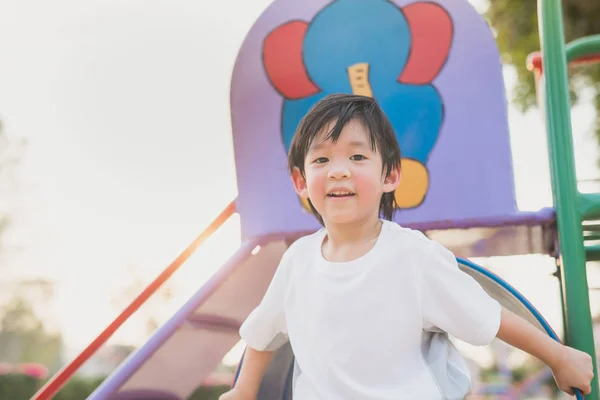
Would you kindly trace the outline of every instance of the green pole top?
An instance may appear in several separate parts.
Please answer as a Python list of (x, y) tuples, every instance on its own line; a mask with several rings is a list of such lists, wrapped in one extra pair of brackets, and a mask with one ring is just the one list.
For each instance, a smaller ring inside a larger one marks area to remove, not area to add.
[(591, 61), (600, 62), (600, 34), (581, 38), (574, 40), (567, 44), (565, 48), (567, 61), (569, 64), (577, 61), (583, 58), (591, 58)]

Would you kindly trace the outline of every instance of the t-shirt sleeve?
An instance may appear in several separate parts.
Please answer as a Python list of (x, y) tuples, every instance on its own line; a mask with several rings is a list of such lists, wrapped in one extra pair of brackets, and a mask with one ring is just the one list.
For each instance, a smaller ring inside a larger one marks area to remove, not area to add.
[(263, 351), (272, 351), (276, 350), (288, 340), (285, 312), (284, 304), (284, 300), (288, 285), (291, 265), (290, 259), (293, 245), (284, 254), (265, 293), (264, 297), (259, 304), (249, 315), (240, 328), (239, 333), (242, 339), (247, 345), (256, 350)]
[(455, 256), (448, 250), (436, 242), (431, 242), (431, 255), (428, 262), (423, 266), (422, 308), (424, 323), (424, 329), (433, 329), (438, 328), (463, 341), (476, 346), (488, 345), (496, 336), (500, 327), (501, 308), (500, 304), (488, 295), (474, 278), (459, 269)]

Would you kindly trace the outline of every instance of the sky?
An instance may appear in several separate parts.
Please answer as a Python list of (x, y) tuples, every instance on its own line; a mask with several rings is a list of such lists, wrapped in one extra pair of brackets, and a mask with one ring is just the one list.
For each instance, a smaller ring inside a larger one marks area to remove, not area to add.
[[(17, 279), (43, 277), (56, 282), (54, 299), (43, 307), (51, 328), (61, 330), (72, 353), (87, 345), (132, 297), (186, 247), (237, 194), (229, 117), (229, 83), (234, 60), (245, 34), (269, 2), (265, 0), (208, 2), (184, 0), (96, 0), (82, 1), (0, 0), (0, 118), (9, 137), (27, 139), (23, 162), (17, 172), (19, 187), (2, 201), (15, 212), (15, 224), (6, 239), (0, 288)], [(509, 113), (518, 205), (524, 210), (535, 210), (551, 204), (547, 156), (542, 119), (535, 109), (523, 115), (511, 106)], [(553, 270), (551, 259), (535, 256), (485, 261), (526, 295), (558, 329), (560, 315), (555, 282), (549, 275)], [(197, 289), (239, 247), (239, 225), (235, 217), (191, 259), (174, 278), (175, 298), (160, 310), (164, 319)], [(573, 113), (579, 179), (597, 179), (598, 146), (592, 134), (593, 109), (584, 92), (584, 101)], [(115, 341), (139, 344), (144, 329), (132, 325), (116, 336)], [(516, 77), (509, 67), (504, 74), (509, 91)], [(141, 314), (151, 312), (151, 304)]]

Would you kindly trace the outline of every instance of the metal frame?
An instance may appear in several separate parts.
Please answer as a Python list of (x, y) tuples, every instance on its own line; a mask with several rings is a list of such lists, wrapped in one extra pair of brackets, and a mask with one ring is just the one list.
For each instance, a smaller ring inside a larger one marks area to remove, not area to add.
[[(577, 185), (570, 108), (570, 96), (567, 69), (567, 54), (564, 37), (564, 29), (562, 15), (562, 5), (560, 0), (538, 0), (538, 15), (539, 33), (544, 73), (544, 99), (540, 106), (544, 107), (549, 150), (549, 156), (553, 198), (556, 212), (560, 253), (558, 259), (562, 289), (563, 311), (565, 322), (565, 341), (570, 345), (591, 355), (594, 367), (594, 378), (592, 382), (592, 393), (586, 399), (599, 400), (596, 360), (586, 267), (586, 256), (582, 226), (582, 221), (587, 213), (582, 212), (582, 199), (591, 199), (579, 193)], [(571, 46), (571, 57), (579, 58), (600, 52), (600, 42), (594, 37), (581, 39)], [(596, 196), (591, 200), (597, 210)]]

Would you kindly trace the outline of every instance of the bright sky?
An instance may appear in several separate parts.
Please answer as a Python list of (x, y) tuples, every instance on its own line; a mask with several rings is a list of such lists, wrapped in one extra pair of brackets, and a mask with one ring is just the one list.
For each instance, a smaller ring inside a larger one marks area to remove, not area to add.
[[(57, 282), (56, 297), (47, 310), (55, 326), (61, 328), (73, 352), (88, 344), (120, 310), (111, 299), (134, 279), (147, 283), (163, 268), (237, 195), (229, 119), (229, 82), (235, 56), (244, 36), (269, 1), (220, 0), (216, 2), (181, 0), (159, 1), (108, 0), (0, 1), (0, 116), (7, 134), (29, 140), (21, 176), (22, 188), (12, 200), (18, 216), (7, 245), (26, 249), (13, 252), (3, 263), (3, 279), (44, 276)], [(522, 209), (536, 210), (551, 203), (543, 124), (537, 111), (523, 116), (511, 108), (510, 119), (518, 201)], [(178, 296), (163, 312), (165, 317), (190, 296), (239, 245), (238, 225), (235, 219), (192, 259), (175, 279)], [(493, 267), (534, 301), (557, 328), (559, 315), (554, 280), (546, 277), (552, 270), (551, 260), (529, 257)], [(598, 178), (596, 169), (597, 145), (590, 129), (594, 109), (588, 103), (578, 108), (573, 115), (580, 178)], [(119, 340), (137, 342), (141, 330), (132, 328), (120, 334)], [(505, 82), (510, 89), (515, 76), (507, 69)], [(541, 277), (541, 282), (531, 286), (532, 279)]]

